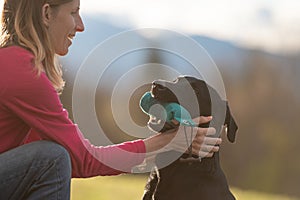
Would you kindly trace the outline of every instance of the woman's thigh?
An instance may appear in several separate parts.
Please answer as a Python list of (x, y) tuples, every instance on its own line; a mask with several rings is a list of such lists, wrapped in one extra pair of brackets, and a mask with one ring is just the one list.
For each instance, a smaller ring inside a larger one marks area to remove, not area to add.
[(39, 141), (20, 146), (1, 154), (0, 155), (0, 199), (37, 199), (69, 199), (70, 188), (71, 170), (70, 158), (66, 150), (58, 144), (46, 141)]

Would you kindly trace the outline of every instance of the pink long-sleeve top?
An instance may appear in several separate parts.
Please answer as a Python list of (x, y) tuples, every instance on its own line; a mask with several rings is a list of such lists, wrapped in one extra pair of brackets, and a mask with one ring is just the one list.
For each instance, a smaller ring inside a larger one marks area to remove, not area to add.
[[(113, 175), (125, 172), (129, 172), (132, 167), (139, 164), (144, 160), (145, 152), (145, 145), (142, 140), (138, 140), (109, 146), (99, 147), (92, 145), (88, 140), (84, 138), (77, 126), (68, 117), (68, 113), (63, 107), (56, 91), (44, 72), (39, 77), (34, 70), (33, 61), (34, 57), (32, 53), (18, 46), (11, 46), (4, 48), (0, 48), (0, 153), (4, 152), (21, 145), (28, 139), (28, 135), (38, 135), (41, 139), (55, 142), (65, 147), (70, 154), (72, 165), (72, 177), (90, 177), (100, 175)], [(122, 168), (116, 167), (112, 166), (119, 166)]]

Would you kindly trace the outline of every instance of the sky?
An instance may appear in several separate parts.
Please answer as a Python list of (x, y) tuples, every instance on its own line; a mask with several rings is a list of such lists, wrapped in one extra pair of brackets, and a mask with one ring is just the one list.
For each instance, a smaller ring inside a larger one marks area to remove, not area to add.
[(263, 49), (269, 51), (300, 51), (300, 12), (300, 0), (209, 0), (132, 0), (120, 1), (114, 0), (85, 0), (81, 2), (81, 9), (83, 13), (100, 13), (114, 16), (113, 19), (119, 23), (130, 23), (136, 28), (152, 27), (155, 28), (164, 28), (183, 32), (189, 34), (201, 34), (219, 39), (228, 40), (241, 45)]
[[(300, 15), (298, 12), (300, 9), (300, 0), (201, 0), (119, 0), (81, 0), (81, 13), (84, 15), (90, 15), (109, 16), (109, 20), (117, 24), (129, 25), (133, 28), (143, 28), (147, 27), (168, 29), (181, 32), (187, 34), (200, 34), (218, 39), (225, 40), (244, 46), (258, 48), (273, 52), (300, 52)], [(0, 0), (2, 8), (3, 0)]]

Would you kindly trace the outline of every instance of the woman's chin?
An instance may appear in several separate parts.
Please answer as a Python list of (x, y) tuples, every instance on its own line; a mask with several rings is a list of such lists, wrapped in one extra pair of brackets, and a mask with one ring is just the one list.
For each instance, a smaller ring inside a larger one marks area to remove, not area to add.
[(59, 51), (56, 52), (57, 55), (61, 56), (65, 56), (68, 52), (68, 47), (67, 49)]

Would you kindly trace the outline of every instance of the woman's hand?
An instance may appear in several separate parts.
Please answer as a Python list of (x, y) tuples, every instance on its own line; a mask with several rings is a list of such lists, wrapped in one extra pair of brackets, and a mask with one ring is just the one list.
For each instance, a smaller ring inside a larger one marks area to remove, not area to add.
[[(192, 153), (202, 158), (205, 157), (209, 157), (213, 156), (213, 153), (218, 151), (219, 147), (214, 145), (221, 144), (222, 141), (221, 138), (213, 138), (208, 136), (215, 134), (215, 128), (205, 128), (195, 127), (193, 128), (189, 127), (179, 126), (178, 130), (175, 130), (171, 132), (165, 133), (160, 133), (152, 137), (148, 138), (144, 140), (145, 143), (147, 156), (149, 156), (162, 152), (173, 150), (185, 153), (192, 142)], [(200, 116), (202, 117), (195, 118), (194, 121), (199, 124), (208, 123), (213, 117), (208, 117)], [(186, 133), (190, 133), (191, 130), (193, 134), (193, 138), (186, 137)]]
[[(223, 142), (221, 138), (218, 138), (210, 137), (215, 134), (215, 129), (213, 128), (202, 128), (196, 127), (196, 135), (192, 143), (192, 154), (197, 155), (202, 158), (207, 157), (212, 157), (214, 153), (219, 151), (219, 146), (215, 145), (219, 145)], [(200, 122), (199, 124), (210, 122), (209, 121), (213, 118), (209, 117), (201, 117), (194, 120)]]
[[(189, 151), (188, 147), (191, 146), (192, 148), (192, 154), (196, 155), (202, 158), (205, 157), (212, 157), (214, 153), (219, 151), (219, 147), (214, 145), (218, 145), (222, 142), (221, 138), (214, 138), (210, 136), (214, 135), (216, 130), (213, 128), (205, 128), (195, 127), (193, 128), (180, 126), (175, 137), (176, 138), (177, 138), (174, 142), (173, 146), (174, 150), (176, 150), (182, 152), (189, 153)], [(207, 123), (212, 120), (212, 117), (206, 117), (203, 116), (193, 119), (196, 124), (203, 124)], [(191, 136), (191, 132), (193, 137), (191, 138), (190, 139)], [(184, 135), (184, 139), (182, 138)]]

